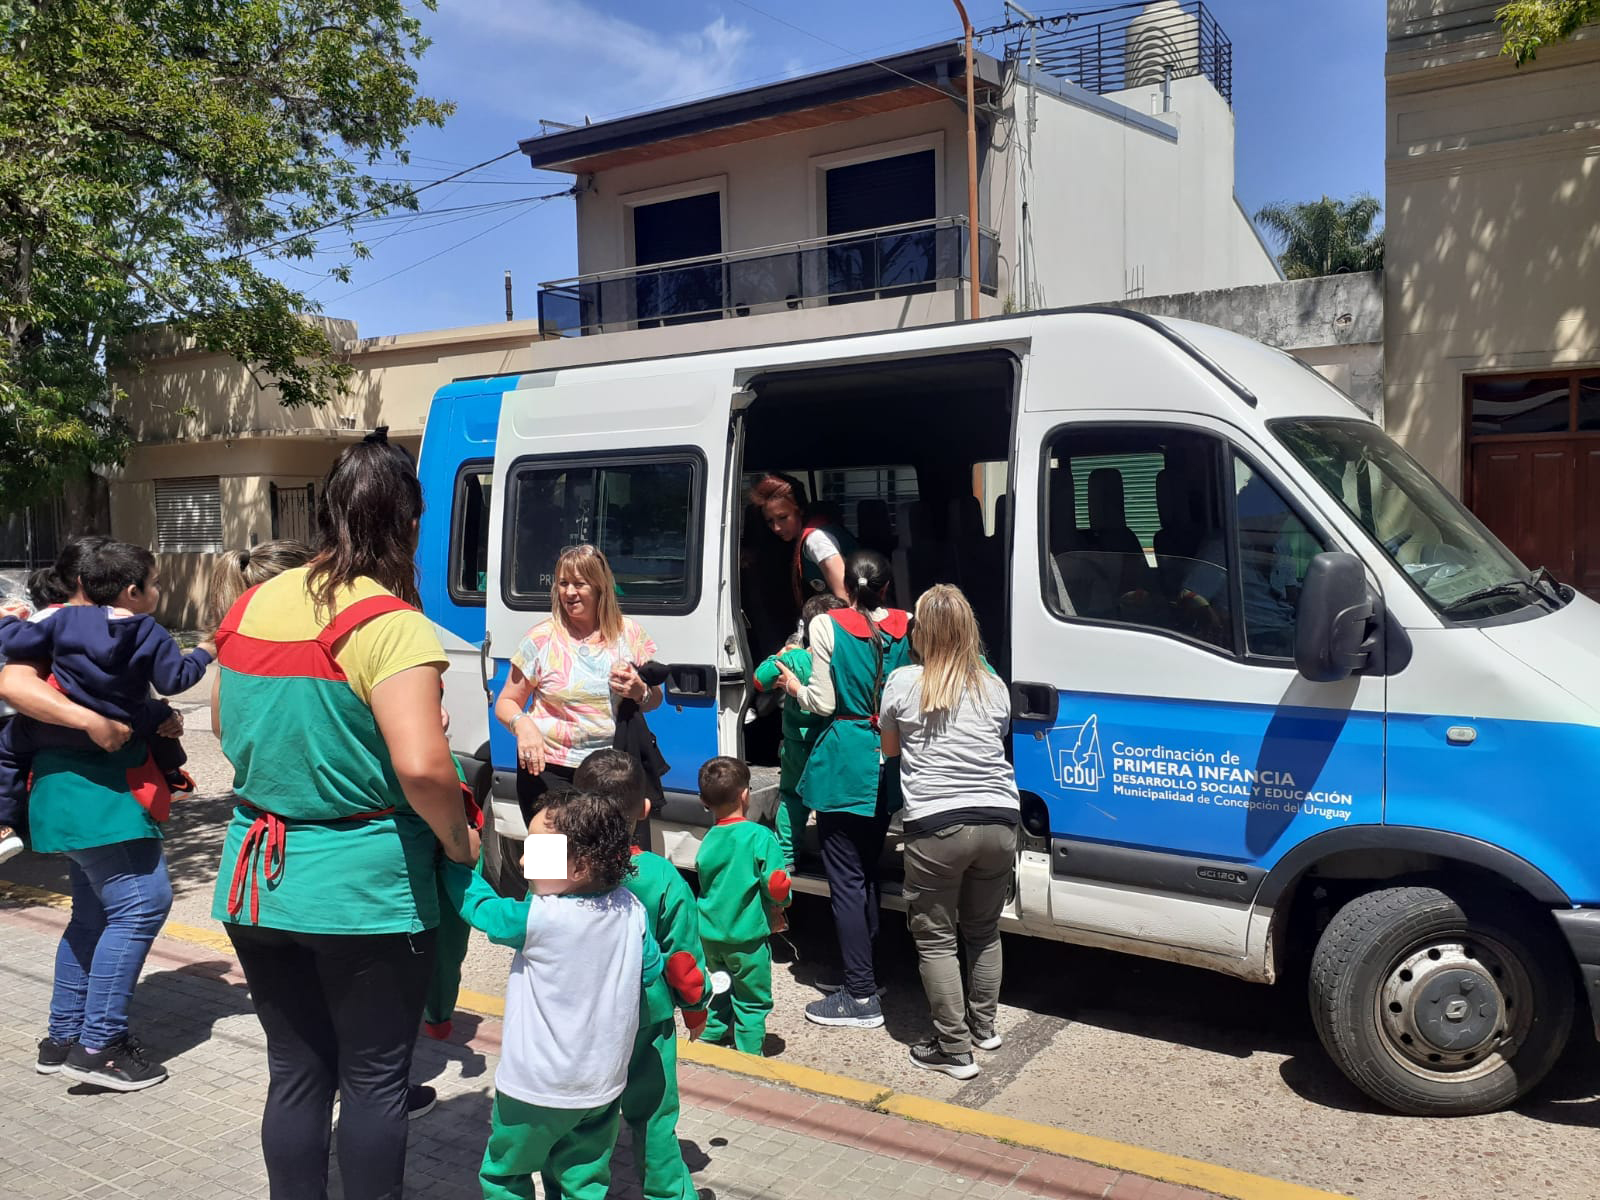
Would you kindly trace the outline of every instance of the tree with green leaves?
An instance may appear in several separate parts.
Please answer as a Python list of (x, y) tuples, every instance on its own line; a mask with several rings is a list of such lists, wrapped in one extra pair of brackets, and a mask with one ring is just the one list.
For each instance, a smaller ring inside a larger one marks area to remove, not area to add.
[(286, 405), (321, 405), (343, 390), (348, 373), (323, 330), (301, 317), (316, 306), (263, 269), (274, 261), (309, 258), (322, 230), (346, 230), (353, 258), (365, 256), (352, 224), (355, 217), (418, 205), (409, 187), (370, 173), (386, 154), (405, 162), (407, 134), (421, 124), (442, 125), (452, 106), (420, 94), (413, 64), (428, 44), (407, 0), (0, 0), (0, 411), (0, 509), (22, 504), (95, 465), (116, 462), (128, 444), (107, 373), (131, 333), (164, 322), (205, 349), (234, 356)]
[(1535, 58), (1540, 48), (1567, 40), (1584, 25), (1600, 21), (1600, 0), (1510, 0), (1496, 11), (1495, 16), (1501, 27), (1503, 38), (1502, 53), (1511, 56), (1519, 67)]
[(1382, 207), (1376, 197), (1360, 194), (1344, 202), (1325, 195), (1315, 202), (1267, 204), (1256, 213), (1255, 221), (1280, 244), (1279, 263), (1287, 277), (1294, 279), (1380, 269), (1383, 264), (1383, 233), (1372, 229)]

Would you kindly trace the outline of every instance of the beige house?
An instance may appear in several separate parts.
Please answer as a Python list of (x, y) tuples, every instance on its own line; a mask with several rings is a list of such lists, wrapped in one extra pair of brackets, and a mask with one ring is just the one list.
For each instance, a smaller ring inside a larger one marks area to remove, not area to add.
[[(110, 478), (113, 534), (156, 547), (169, 582), (163, 620), (178, 626), (200, 621), (204, 577), (217, 551), (278, 536), (308, 536), (318, 480), (342, 445), (380, 424), (416, 445), (434, 391), (455, 379), (964, 320), (971, 308), (964, 55), (958, 41), (705, 100), (529, 139), (520, 145), (533, 167), (571, 173), (577, 188), (577, 276), (540, 287), (538, 320), (363, 340), (348, 322), (329, 323), (356, 371), (351, 395), (326, 409), (287, 411), (237, 363), (159, 338), (137, 348), (142, 367), (119, 377), (139, 446)], [(973, 67), (978, 157), (978, 313), (1270, 284), (1282, 278), (1233, 194), (1232, 46), (1204, 3), (1159, 0), (1098, 23), (1025, 31), (1003, 60), (979, 54)]]
[(1502, 54), (1494, 3), (1475, 0), (1389, 0), (1387, 61), (1386, 421), (1389, 428), (1429, 469), (1452, 486), (1529, 566), (1546, 566), (1563, 580), (1600, 595), (1600, 26), (1591, 26), (1519, 69)]

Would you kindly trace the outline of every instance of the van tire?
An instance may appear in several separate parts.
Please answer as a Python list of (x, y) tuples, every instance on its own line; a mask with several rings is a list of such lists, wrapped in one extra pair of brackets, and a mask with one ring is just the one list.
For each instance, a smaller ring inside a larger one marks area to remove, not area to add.
[(1566, 1044), (1574, 1016), (1574, 986), (1566, 965), (1571, 957), (1549, 919), (1503, 894), (1452, 894), (1427, 886), (1402, 886), (1365, 893), (1341, 907), (1319, 939), (1311, 965), (1309, 992), (1312, 1015), (1322, 1044), (1343, 1073), (1365, 1093), (1391, 1109), (1411, 1115), (1458, 1116), (1490, 1112), (1511, 1104), (1545, 1078)]

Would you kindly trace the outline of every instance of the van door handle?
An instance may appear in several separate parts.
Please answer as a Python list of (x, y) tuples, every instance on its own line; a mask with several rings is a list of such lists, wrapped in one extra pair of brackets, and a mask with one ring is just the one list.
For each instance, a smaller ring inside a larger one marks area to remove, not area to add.
[(715, 667), (697, 664), (672, 664), (667, 667), (667, 690), (676, 698), (709, 698), (715, 695), (720, 674)]
[(480, 645), (480, 673), (483, 688), (487, 699), (492, 705), (494, 698), (491, 683), (490, 653), (491, 641), (491, 636), (487, 631)]
[(1019, 681), (1011, 683), (1012, 717), (1013, 721), (1026, 721), (1053, 725), (1057, 720), (1059, 709), (1059, 692), (1053, 684)]

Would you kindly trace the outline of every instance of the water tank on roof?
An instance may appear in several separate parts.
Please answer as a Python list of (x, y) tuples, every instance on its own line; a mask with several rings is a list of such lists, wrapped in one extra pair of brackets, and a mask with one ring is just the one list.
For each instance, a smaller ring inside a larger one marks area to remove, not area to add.
[(1125, 44), (1125, 88), (1159, 85), (1169, 69), (1173, 77), (1182, 77), (1199, 73), (1199, 19), (1197, 13), (1186, 13), (1178, 0), (1154, 0), (1128, 23)]

